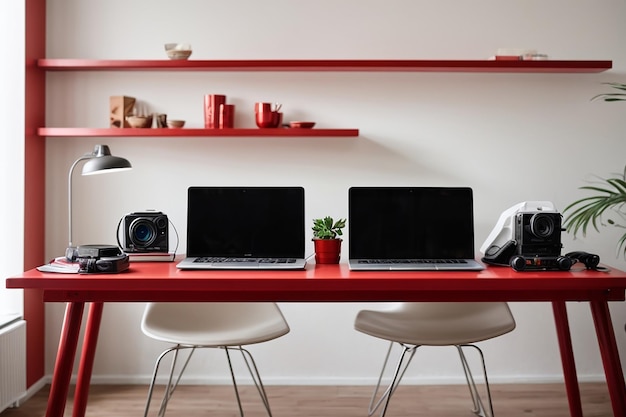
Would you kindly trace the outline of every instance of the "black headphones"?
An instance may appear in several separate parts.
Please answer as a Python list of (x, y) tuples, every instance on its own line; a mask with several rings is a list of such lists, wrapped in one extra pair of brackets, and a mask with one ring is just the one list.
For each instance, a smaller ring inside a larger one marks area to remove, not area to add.
[(79, 268), (79, 273), (85, 274), (86, 273), (119, 273), (125, 271), (129, 268), (129, 256), (126, 254), (122, 254), (117, 256), (94, 258), (78, 258)]
[(565, 256), (571, 259), (573, 264), (579, 262), (584, 264), (586, 269), (593, 270), (604, 271), (608, 271), (608, 268), (598, 266), (600, 262), (600, 258), (598, 255), (589, 253), (582, 251), (575, 251), (566, 254)]

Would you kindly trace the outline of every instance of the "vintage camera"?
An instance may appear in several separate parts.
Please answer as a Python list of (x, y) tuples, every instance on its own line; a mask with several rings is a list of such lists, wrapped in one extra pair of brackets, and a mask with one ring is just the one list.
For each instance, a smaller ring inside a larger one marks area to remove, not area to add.
[(123, 239), (121, 245), (125, 253), (131, 253), (168, 252), (168, 235), (169, 223), (167, 215), (161, 212), (153, 211), (147, 211), (145, 212), (136, 212), (128, 214), (122, 219), (123, 227)]
[(510, 208), (503, 213), (495, 227), (481, 248), (485, 256), (481, 259), (486, 263), (497, 265), (509, 265), (517, 271), (528, 270), (569, 270), (573, 262), (568, 256), (561, 256), (562, 242), (561, 244), (562, 217), (551, 202), (541, 201), (532, 201), (520, 203)]
[(542, 256), (553, 257), (560, 256), (562, 246), (561, 241), (561, 234), (562, 230), (561, 221), (562, 217), (560, 213), (554, 212), (535, 211), (517, 213), (515, 219), (515, 236), (514, 238), (517, 243), (517, 254), (524, 256)]

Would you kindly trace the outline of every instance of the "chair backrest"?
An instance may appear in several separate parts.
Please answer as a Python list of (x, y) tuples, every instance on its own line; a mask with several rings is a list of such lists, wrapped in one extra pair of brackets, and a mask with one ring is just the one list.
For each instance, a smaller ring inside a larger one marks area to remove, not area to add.
[(289, 327), (282, 313), (277, 304), (269, 302), (162, 302), (147, 303), (142, 320), (141, 329), (146, 335), (155, 339), (174, 343), (211, 346), (236, 346), (264, 342), (281, 336), (289, 332)]

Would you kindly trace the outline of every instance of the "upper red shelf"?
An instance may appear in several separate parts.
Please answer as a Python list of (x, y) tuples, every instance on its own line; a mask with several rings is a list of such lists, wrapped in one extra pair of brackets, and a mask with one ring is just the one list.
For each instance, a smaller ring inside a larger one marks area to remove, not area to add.
[(83, 71), (140, 70), (215, 71), (366, 71), (443, 72), (518, 72), (541, 73), (593, 73), (602, 72), (612, 68), (612, 61), (604, 60), (546, 60), (540, 61), (522, 60), (518, 61), (496, 60), (99, 60), (77, 59), (38, 59), (38, 67), (52, 71)]
[(182, 128), (178, 129), (160, 128), (64, 128), (46, 127), (38, 129), (38, 136), (53, 137), (157, 137), (262, 137), (355, 137), (359, 135), (359, 129), (332, 129), (314, 128), (310, 129), (298, 128), (263, 128), (204, 129), (198, 128)]

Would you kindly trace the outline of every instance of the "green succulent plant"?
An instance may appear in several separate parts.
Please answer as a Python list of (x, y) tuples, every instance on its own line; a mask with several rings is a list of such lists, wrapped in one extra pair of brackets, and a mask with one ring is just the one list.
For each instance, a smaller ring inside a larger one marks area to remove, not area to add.
[[(590, 191), (595, 194), (575, 201), (566, 207), (563, 212), (566, 216), (565, 223), (566, 230), (576, 235), (581, 232), (584, 237), (591, 226), (600, 233), (599, 226), (611, 226), (626, 230), (626, 166), (622, 174), (615, 174), (609, 178), (599, 178), (591, 185), (583, 186), (579, 189)], [(616, 93), (605, 93), (594, 96), (591, 100), (601, 99), (607, 102), (626, 101), (626, 84), (616, 83), (604, 83), (620, 91)], [(626, 231), (617, 242), (618, 253), (621, 252), (626, 258)]]
[(313, 220), (313, 225), (312, 229), (314, 233), (313, 236), (317, 239), (335, 239), (339, 236), (343, 235), (342, 229), (346, 226), (346, 219), (339, 219), (335, 222), (331, 216), (327, 216), (323, 219), (319, 218)]

